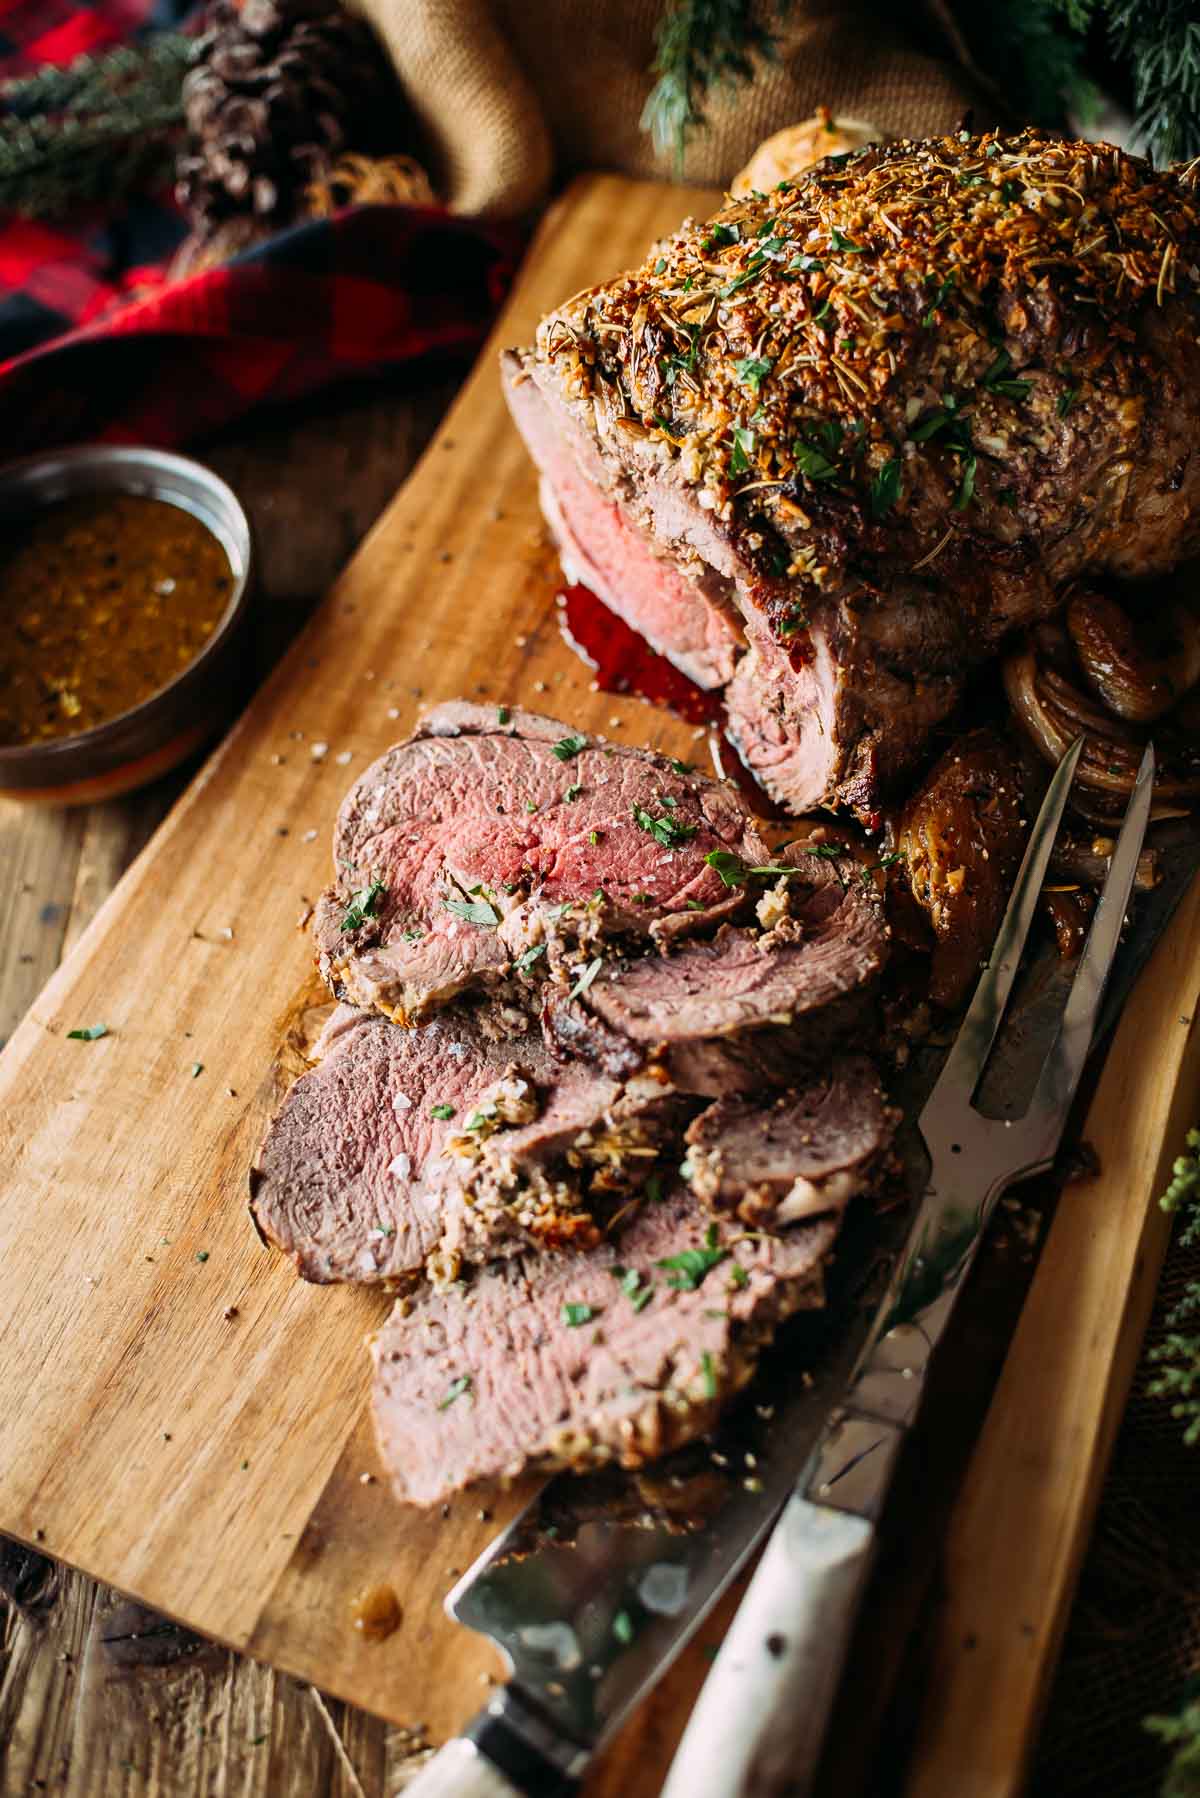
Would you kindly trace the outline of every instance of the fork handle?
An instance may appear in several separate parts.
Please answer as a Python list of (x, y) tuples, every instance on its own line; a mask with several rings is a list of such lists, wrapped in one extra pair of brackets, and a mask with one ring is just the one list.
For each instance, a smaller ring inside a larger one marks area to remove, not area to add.
[(762, 1798), (805, 1798), (812, 1789), (826, 1728), (855, 1621), (875, 1555), (876, 1531), (869, 1519), (813, 1502), (797, 1492), (788, 1502), (692, 1713), (661, 1798)]

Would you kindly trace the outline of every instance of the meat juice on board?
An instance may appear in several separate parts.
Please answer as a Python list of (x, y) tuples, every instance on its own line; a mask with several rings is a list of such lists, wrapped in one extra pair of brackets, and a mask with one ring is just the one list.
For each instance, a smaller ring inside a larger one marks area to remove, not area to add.
[(584, 584), (572, 583), (560, 589), (556, 597), (560, 631), (569, 647), (593, 669), (596, 687), (602, 692), (636, 696), (668, 710), (689, 723), (707, 727), (712, 758), (718, 778), (730, 781), (759, 816), (779, 821), (787, 816), (771, 799), (742, 760), (725, 729), (726, 712), (721, 693), (704, 690), (672, 664)]

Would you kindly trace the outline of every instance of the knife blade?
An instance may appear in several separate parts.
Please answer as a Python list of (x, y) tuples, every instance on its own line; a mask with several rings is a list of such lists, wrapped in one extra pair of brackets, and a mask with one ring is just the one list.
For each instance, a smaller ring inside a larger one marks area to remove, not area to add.
[[(449, 1592), (445, 1607), (454, 1620), (491, 1638), (506, 1658), (511, 1677), (462, 1733), (442, 1749), (409, 1789), (412, 1798), (551, 1798), (572, 1788), (592, 1758), (656, 1684), (771, 1529), (807, 1460), (827, 1414), (848, 1383), (912, 1221), (908, 1206), (878, 1216), (846, 1220), (824, 1312), (806, 1314), (787, 1325), (752, 1385), (708, 1442), (679, 1452), (651, 1474), (562, 1475), (550, 1481)], [(1059, 1024), (1072, 970), (1047, 946), (1022, 969), (1011, 1007), (1011, 1021), (992, 1058), (976, 1102), (993, 1118), (1020, 1110)], [(1200, 831), (1188, 822), (1161, 833), (1162, 881), (1140, 900), (1114, 965), (1098, 1037), (1110, 1031), (1137, 976), (1200, 865)], [(899, 1138), (906, 1187), (915, 1198), (924, 1188), (930, 1164), (913, 1123), (945, 1060), (945, 1044), (919, 1050), (892, 1093), (909, 1120)], [(797, 1390), (795, 1367), (807, 1369)]]

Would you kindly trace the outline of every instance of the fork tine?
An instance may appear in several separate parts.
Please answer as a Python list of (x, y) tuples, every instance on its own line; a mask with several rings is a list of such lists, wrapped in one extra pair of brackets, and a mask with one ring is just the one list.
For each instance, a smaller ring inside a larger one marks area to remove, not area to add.
[(1087, 940), (1058, 1029), (1040, 1073), (1027, 1116), (1046, 1114), (1058, 1140), (1086, 1061), (1111, 967), (1115, 958), (1150, 815), (1155, 771), (1153, 744), (1147, 745)]
[(1034, 914), (1084, 740), (1081, 735), (1064, 755), (1050, 783), (1032, 831), (989, 962), (980, 979), (968, 1011), (940, 1075), (922, 1111), (922, 1124), (936, 1103), (952, 1097), (965, 1108), (970, 1104), (997, 1035)]

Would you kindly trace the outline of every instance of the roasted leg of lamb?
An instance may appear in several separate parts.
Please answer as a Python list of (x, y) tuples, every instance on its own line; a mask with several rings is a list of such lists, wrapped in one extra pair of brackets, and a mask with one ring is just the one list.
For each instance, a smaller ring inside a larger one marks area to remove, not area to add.
[(773, 795), (798, 813), (820, 803), (846, 803), (871, 822), (885, 788), (913, 768), (931, 729), (959, 699), (965, 677), (1011, 630), (1051, 613), (1074, 576), (1157, 576), (1200, 547), (1200, 416), (1192, 400), (1200, 375), (1200, 231), (1193, 168), (1162, 171), (1113, 148), (1039, 135), (973, 137), (965, 134), (832, 156), (802, 177), (686, 224), (635, 270), (575, 296), (541, 322), (534, 347), (504, 356), (509, 404), (542, 476), (543, 504), (568, 568), (703, 686), (725, 686), (732, 729), (744, 757)]

